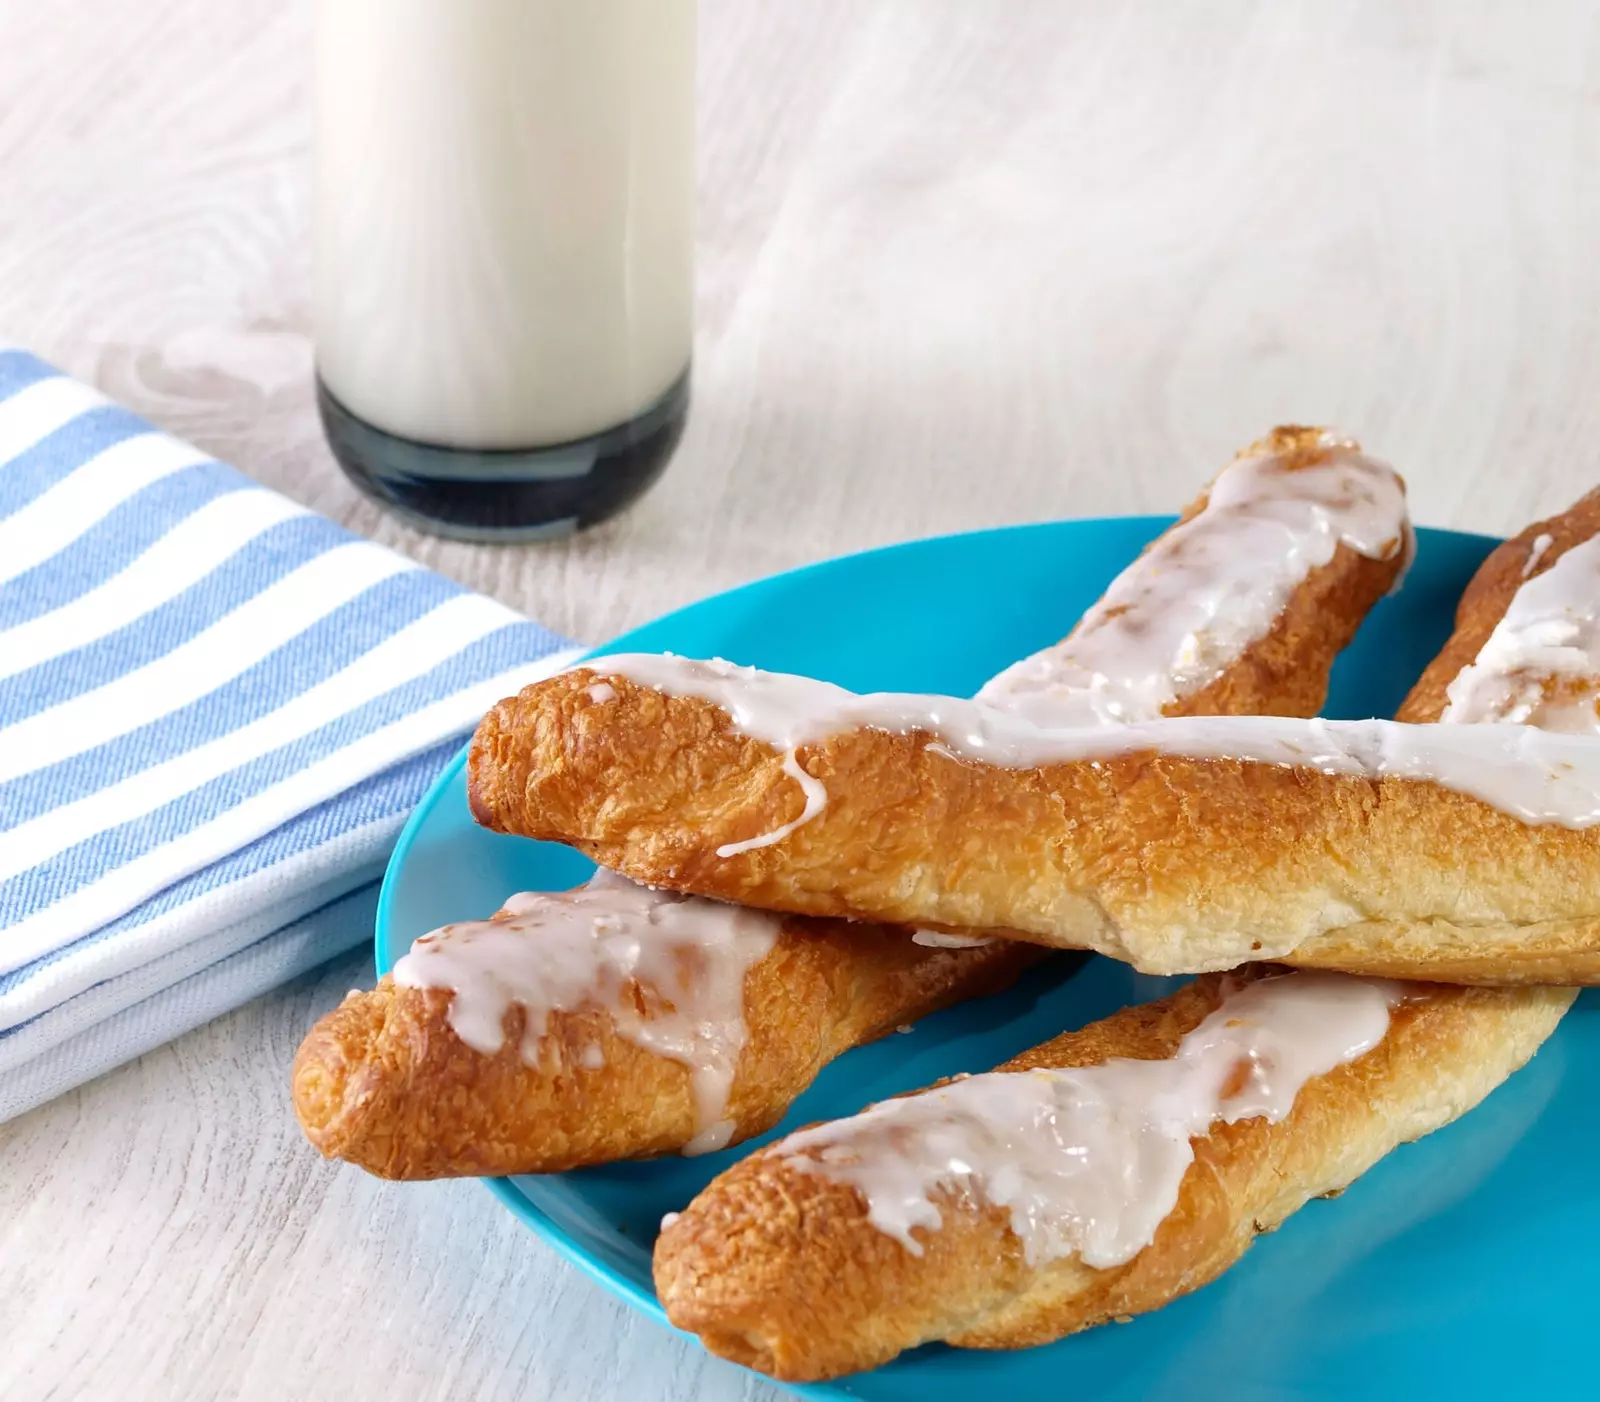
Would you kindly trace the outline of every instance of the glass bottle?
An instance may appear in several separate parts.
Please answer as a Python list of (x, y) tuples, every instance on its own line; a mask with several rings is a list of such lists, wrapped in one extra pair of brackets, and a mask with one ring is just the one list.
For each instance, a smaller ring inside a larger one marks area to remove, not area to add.
[(318, 0), (316, 72), (315, 309), (319, 406), (330, 447), (356, 484), (428, 531), (472, 539), (516, 539), (564, 533), (606, 519), (640, 495), (661, 473), (681, 434), (689, 399), (692, 311), (694, 0)]

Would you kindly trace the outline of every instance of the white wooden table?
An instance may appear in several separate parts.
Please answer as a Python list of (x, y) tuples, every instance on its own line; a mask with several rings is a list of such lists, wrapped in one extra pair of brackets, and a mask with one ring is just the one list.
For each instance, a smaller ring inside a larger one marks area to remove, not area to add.
[[(0, 336), (24, 343), (294, 497), (591, 642), (695, 597), (801, 561), (914, 536), (1053, 516), (1172, 509), (1236, 448), (1278, 420), (1334, 421), (1403, 467), (1420, 522), (1504, 532), (1600, 480), (1600, 17), (1583, 3), (1080, 4), (1070, 0), (704, 0), (700, 310), (695, 411), (682, 450), (662, 485), (628, 517), (569, 544), (505, 550), (443, 543), (399, 527), (342, 481), (318, 438), (308, 376), (306, 0), (0, 0)], [(42, 1398), (772, 1398), (776, 1391), (636, 1318), (518, 1226), (475, 1184), (390, 1186), (324, 1163), (301, 1142), (286, 1105), (286, 1068), (304, 1028), (372, 969), (352, 956), (0, 1130), (0, 1397)]]

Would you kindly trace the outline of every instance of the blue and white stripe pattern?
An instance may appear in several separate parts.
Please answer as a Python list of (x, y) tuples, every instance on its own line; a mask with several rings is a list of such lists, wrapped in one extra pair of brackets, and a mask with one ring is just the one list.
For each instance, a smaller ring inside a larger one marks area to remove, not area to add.
[(550, 631), (333, 525), (168, 436), (22, 351), (0, 349), (0, 1120), (8, 1117), (368, 937), (370, 892), (403, 819), (476, 719), (491, 703), (574, 656)]

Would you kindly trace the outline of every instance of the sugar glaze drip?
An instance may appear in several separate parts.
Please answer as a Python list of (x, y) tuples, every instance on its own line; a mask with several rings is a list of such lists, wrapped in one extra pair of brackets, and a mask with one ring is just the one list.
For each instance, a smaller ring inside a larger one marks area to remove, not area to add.
[(1211, 683), (1253, 643), (1270, 632), (1296, 589), (1343, 545), (1368, 558), (1385, 559), (1412, 548), (1403, 485), (1395, 471), (1327, 431), (1282, 429), (1226, 467), (1210, 488), (1206, 505), (1194, 517), (1165, 533), (1113, 583), (1066, 640), (1013, 665), (982, 688), (978, 698), (1061, 726), (1153, 719), (1178, 699)]
[(1251, 716), (1173, 717), (1119, 726), (1053, 728), (975, 700), (893, 693), (859, 695), (814, 679), (766, 673), (724, 662), (641, 654), (598, 658), (584, 668), (676, 696), (699, 698), (727, 712), (734, 729), (785, 753), (859, 729), (929, 734), (951, 757), (1006, 768), (1026, 768), (1145, 752), (1313, 769), (1327, 774), (1425, 781), (1471, 796), (1526, 823), (1585, 828), (1600, 822), (1600, 748), (1591, 737), (1554, 733), (1524, 725), (1403, 724), (1384, 720), (1347, 721)]
[[(1385, 557), (1409, 542), (1402, 487), (1392, 470), (1327, 435), (1320, 436), (1316, 463), (1290, 468), (1282, 450), (1247, 454), (1222, 472), (1200, 513), (1127, 568), (1066, 644), (1045, 650), (996, 677), (982, 692), (999, 710), (1018, 710), (1062, 724), (1105, 725), (1152, 717), (1183, 692), (1208, 682), (1273, 621), (1292, 589), (1343, 543), (1371, 557)], [(450, 926), (421, 940), (395, 970), (401, 983), (454, 989), (450, 1021), (469, 1046), (498, 1051), (504, 1014), (513, 1002), (529, 1009), (524, 1055), (534, 1057), (551, 1013), (599, 1000), (613, 1006), (628, 976), (650, 985), (649, 969), (683, 943), (684, 926), (704, 917), (718, 931), (729, 907), (650, 891), (602, 874), (581, 893), (515, 895), (506, 905), (507, 918)], [(723, 1102), (743, 1033), (742, 1008), (723, 1006), (710, 1025), (738, 1033), (712, 1036), (696, 1049), (657, 1020), (618, 1022), (619, 1033), (644, 1046), (678, 1045), (681, 1059), (706, 1086), (705, 1105)], [(823, 811), (827, 789), (803, 769), (792, 746), (784, 756), (783, 771), (801, 787), (806, 802), (797, 818), (766, 833), (718, 848), (724, 858), (776, 844)], [(708, 985), (740, 985), (752, 961), (747, 944), (714, 937), (698, 946)], [(596, 890), (611, 890), (626, 907), (620, 942), (601, 939), (593, 910)], [(992, 942), (987, 938), (919, 930), (912, 940), (932, 948), (976, 948)], [(528, 932), (555, 925), (565, 940), (530, 954)], [(585, 689), (596, 706), (616, 701), (615, 687), (599, 679)], [(583, 1049), (579, 1065), (597, 1070), (603, 1056), (597, 1046)], [(700, 1116), (712, 1140), (723, 1121)], [(593, 916), (597, 928), (585, 937), (581, 921)], [(699, 1065), (700, 1052), (716, 1064)]]
[(1382, 1041), (1405, 986), (1315, 971), (1266, 978), (1233, 992), (1163, 1060), (1114, 1059), (1097, 1066), (986, 1073), (873, 1106), (860, 1114), (792, 1134), (765, 1151), (809, 1172), (850, 1185), (862, 1193), (871, 1223), (919, 1257), (924, 1250), (913, 1229), (936, 1230), (943, 1224), (946, 1200), (953, 1197), (1003, 1208), (1032, 1265), (1074, 1254), (1097, 1269), (1122, 1264), (1150, 1244), (1161, 1221), (1171, 1212), (1193, 1155), (1191, 1141), (1215, 1125), (1259, 1117), (1275, 1122), (1286, 1118), (1305, 1083), (1363, 1055)]
[[(1472, 665), (1462, 670), (1448, 688), (1449, 704), (1441, 719), (1457, 724), (1522, 723), (1565, 733), (1600, 735), (1600, 572), (1600, 536), (1568, 548), (1546, 571), (1524, 582)], [(1524, 572), (1529, 573), (1551, 544), (1550, 536), (1537, 537)]]
[[(789, 1137), (769, 1150), (804, 1168), (856, 1186), (867, 1202), (869, 1221), (920, 1256), (912, 1228), (937, 1229), (944, 1219), (936, 1194), (964, 1196), (1004, 1208), (1030, 1262), (1077, 1253), (1088, 1266), (1107, 1267), (1130, 1259), (1151, 1242), (1172, 1207), (1193, 1154), (1190, 1139), (1216, 1123), (1252, 1117), (1283, 1120), (1306, 1082), (1375, 1048), (1387, 1033), (1390, 1009), (1404, 996), (1404, 984), (1303, 971), (1262, 980), (1231, 996), (1180, 1044), (1175, 1057), (1157, 1062), (1112, 1061), (1095, 1068), (993, 1073), (869, 1108), (860, 1115)], [(1600, 634), (1590, 624), (1600, 588), (1600, 551), (1592, 541), (1569, 552), (1543, 576), (1522, 586), (1473, 665), (1459, 674), (1443, 724), (1420, 728), (1432, 734), (1531, 740), (1542, 732), (1503, 721), (1508, 707), (1500, 682), (1517, 674), (1542, 697), (1549, 675), (1591, 678), (1600, 670)], [(1462, 725), (1468, 705), (1481, 705), (1497, 726)], [(1577, 551), (1582, 551), (1560, 578), (1547, 583)], [(1263, 1062), (1276, 1070), (1266, 1085), (1260, 1079)], [(1597, 748), (1580, 740), (1565, 747)], [(1541, 535), (1534, 554), (1549, 546)]]
[[(745, 974), (773, 950), (782, 919), (770, 913), (652, 890), (602, 870), (586, 885), (570, 892), (518, 894), (492, 920), (456, 923), (419, 938), (394, 967), (394, 981), (404, 987), (451, 990), (448, 1023), (466, 1045), (491, 1056), (505, 1045), (505, 1014), (515, 1005), (526, 1010), (520, 1053), (529, 1066), (541, 1065), (551, 1014), (594, 1007), (607, 1013), (618, 1036), (688, 1067), (696, 1110), (696, 1136), (684, 1153), (705, 1152), (725, 1146), (736, 1127), (724, 1117), (738, 1059), (747, 1039), (743, 997)], [(577, 1053), (578, 1066), (595, 1071), (605, 1063), (600, 1045), (591, 1043)], [(647, 1011), (641, 1014), (632, 995), (635, 988), (645, 997)]]
[(993, 943), (996, 937), (970, 935), (951, 932), (918, 929), (912, 933), (913, 943), (930, 948), (957, 949), (965, 949), (985, 947)]
[[(1003, 670), (978, 692), (979, 700), (1049, 726), (1100, 726), (1154, 719), (1178, 699), (1209, 684), (1273, 627), (1295, 589), (1343, 545), (1369, 558), (1384, 559), (1415, 549), (1401, 480), (1390, 466), (1362, 454), (1356, 445), (1325, 430), (1282, 428), (1229, 464), (1212, 484), (1204, 507), (1193, 518), (1167, 532), (1122, 572), (1066, 639)], [(776, 829), (717, 849), (724, 858), (776, 844), (824, 811), (827, 789), (804, 770), (792, 748), (783, 759), (783, 771), (801, 786), (805, 801), (801, 814)]]

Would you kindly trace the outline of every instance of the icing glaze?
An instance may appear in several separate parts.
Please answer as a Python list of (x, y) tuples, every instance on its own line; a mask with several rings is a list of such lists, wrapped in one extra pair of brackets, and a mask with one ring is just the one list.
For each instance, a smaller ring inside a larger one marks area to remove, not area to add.
[[(738, 1058), (748, 1036), (742, 1008), (745, 974), (774, 948), (782, 917), (713, 901), (652, 890), (602, 871), (588, 885), (563, 893), (522, 893), (507, 900), (501, 914), (492, 920), (456, 923), (419, 938), (394, 967), (394, 981), (404, 987), (451, 990), (447, 1022), (466, 1045), (491, 1056), (505, 1045), (505, 1014), (515, 1005), (526, 1010), (520, 1053), (529, 1066), (541, 1065), (551, 1013), (593, 1007), (606, 1011), (618, 1036), (689, 1068), (696, 1111), (696, 1136), (684, 1152), (703, 1152), (726, 1145), (735, 1128), (724, 1116)], [(604, 1064), (603, 1049), (593, 1042), (575, 1053), (579, 1067), (595, 1071)], [(634, 990), (646, 1005), (641, 1013)]]
[[(1403, 494), (1393, 472), (1330, 440), (1329, 458), (1318, 466), (1288, 473), (1272, 455), (1243, 459), (1223, 472), (1198, 517), (1124, 571), (1103, 603), (1077, 631), (1090, 634), (1097, 681), (1123, 698), (1116, 706), (1087, 706), (1071, 684), (1077, 662), (1062, 667), (1053, 648), (990, 683), (999, 704), (1064, 723), (1109, 724), (1135, 717), (1134, 694), (1169, 697), (1212, 678), (1197, 661), (1202, 632), (1210, 667), (1218, 668), (1276, 615), (1277, 605), (1244, 625), (1223, 618), (1230, 598), (1243, 590), (1256, 602), (1289, 589), (1344, 542), (1370, 555), (1394, 549), (1405, 527)], [(554, 972), (533, 966), (505, 921), (454, 926), (419, 944), (416, 963), (404, 961), (404, 980), (433, 979), (427, 986), (456, 988), (450, 1016), (462, 1038), (482, 1049), (498, 1049), (500, 1021), (512, 1001), (530, 1008), (529, 1027), (545, 1027), (550, 1013), (602, 997), (611, 1004), (623, 973), (614, 963), (608, 974), (604, 949), (569, 934), (580, 954), (545, 954), (559, 966)], [(587, 888), (619, 890), (633, 934), (658, 958), (662, 952), (660, 928), (641, 918), (657, 905), (679, 911), (665, 943), (681, 940), (680, 920), (693, 918), (700, 904), (667, 894), (651, 898), (623, 879), (601, 871)], [(797, 818), (765, 833), (717, 848), (723, 858), (775, 844), (823, 811), (827, 788), (802, 768), (793, 746), (784, 754), (783, 772), (801, 787), (805, 802)], [(523, 893), (508, 900), (505, 910), (528, 926), (549, 919), (566, 929), (575, 917), (568, 894)], [(1198, 611), (1210, 617), (1162, 664), (1167, 612), (1190, 594), (1203, 597)], [(739, 984), (748, 968), (744, 947), (722, 942), (701, 947), (713, 983)], [(735, 1128), (708, 1109), (688, 1153), (724, 1147)], [(987, 937), (918, 930), (913, 942), (939, 949), (979, 948), (993, 942)], [(614, 702), (616, 689), (602, 678), (584, 688), (592, 704)], [(1240, 552), (1256, 549), (1281, 568), (1267, 581), (1260, 558), (1242, 570)], [(725, 696), (738, 724), (765, 725), (756, 710), (742, 716), (736, 694)], [(599, 1069), (604, 1055), (597, 1045), (584, 1048), (577, 1057), (583, 1069)], [(474, 976), (452, 984), (463, 961), (473, 965)], [(512, 951), (503, 975), (493, 967), (507, 945)], [(646, 1046), (639, 1024), (623, 1034)], [(717, 1024), (730, 1025), (735, 1012), (723, 1007)], [(736, 1053), (711, 1079), (729, 1075)], [(1256, 581), (1249, 591), (1238, 581), (1246, 574)], [(450, 962), (440, 961), (438, 948), (450, 950)], [(1147, 707), (1159, 714), (1161, 702), (1152, 698)], [(678, 1058), (695, 1069), (691, 1053)], [(832, 689), (842, 703), (850, 694)]]
[(783, 757), (783, 772), (800, 784), (805, 800), (802, 812), (793, 820), (758, 836), (718, 847), (717, 856), (724, 858), (775, 844), (819, 814), (825, 806), (828, 792), (823, 784), (811, 776), (800, 766), (796, 752), (792, 750)]
[(1025, 714), (949, 697), (890, 693), (859, 695), (814, 679), (762, 672), (728, 663), (641, 654), (595, 659), (584, 667), (674, 695), (701, 699), (727, 712), (734, 729), (787, 754), (842, 733), (869, 728), (895, 733), (925, 732), (957, 759), (1011, 768), (1107, 759), (1140, 752), (1296, 767), (1367, 779), (1388, 777), (1429, 782), (1471, 796), (1526, 823), (1585, 828), (1600, 822), (1600, 747), (1588, 736), (1554, 733), (1523, 725), (1403, 724), (1385, 720), (1337, 721), (1283, 717), (1169, 717), (1118, 726), (1056, 727), (1037, 724)]
[[(1153, 719), (1177, 699), (1212, 682), (1256, 640), (1270, 631), (1294, 590), (1343, 545), (1374, 559), (1414, 550), (1402, 483), (1394, 470), (1329, 432), (1281, 430), (1260, 450), (1242, 455), (1219, 474), (1200, 513), (1165, 534), (1122, 572), (1067, 639), (1004, 670), (979, 690), (978, 699), (1050, 726), (1097, 726)], [(827, 789), (803, 769), (792, 747), (784, 756), (783, 771), (802, 786), (805, 802), (799, 817), (771, 831), (717, 848), (724, 858), (778, 843), (825, 809)], [(735, 696), (724, 696), (738, 728), (754, 733), (740, 718)], [(603, 681), (588, 688), (592, 700), (611, 700)], [(1304, 442), (1315, 436), (1321, 454), (1307, 463)]]
[(1536, 568), (1553, 543), (1553, 537), (1546, 533), (1541, 533), (1535, 537), (1530, 546), (1522, 571), (1522, 578), (1527, 579)]
[[(912, 1230), (940, 1228), (945, 1200), (962, 1198), (1003, 1208), (1031, 1263), (1075, 1253), (1088, 1265), (1102, 1268), (1128, 1261), (1148, 1244), (1173, 1206), (1193, 1154), (1191, 1140), (1216, 1124), (1259, 1116), (1282, 1121), (1306, 1082), (1375, 1048), (1387, 1033), (1390, 1009), (1403, 994), (1402, 984), (1302, 971), (1261, 980), (1230, 996), (1163, 1061), (1114, 1060), (1097, 1067), (992, 1073), (870, 1108), (858, 1116), (792, 1135), (769, 1151), (804, 1169), (853, 1185), (865, 1198), (870, 1222), (918, 1256), (923, 1249)], [(1600, 669), (1600, 632), (1592, 625), (1600, 587), (1600, 547), (1591, 541), (1518, 590), (1494, 634), (1451, 690), (1452, 704), (1440, 726), (1389, 729), (1466, 740), (1465, 759), (1488, 738), (1508, 741), (1501, 757), (1537, 747), (1540, 731), (1516, 723), (1519, 707), (1545, 724), (1552, 719), (1543, 683), (1551, 677), (1593, 678)], [(1567, 765), (1593, 742), (1561, 740), (1567, 759), (1543, 756), (1547, 786), (1559, 783)], [(1470, 714), (1501, 725), (1465, 725)], [(1594, 730), (1592, 691), (1585, 730)], [(1414, 737), (1397, 751), (1416, 755)]]
[(1180, 1183), (1194, 1156), (1190, 1140), (1220, 1122), (1285, 1119), (1303, 1085), (1375, 1048), (1388, 1031), (1391, 1007), (1404, 995), (1402, 985), (1316, 972), (1296, 972), (1261, 980), (1234, 991), (1163, 1060), (1114, 1059), (1097, 1066), (983, 1074), (871, 1107), (860, 1114), (792, 1134), (766, 1151), (801, 1169), (850, 1185), (863, 1194), (871, 1223), (920, 1257), (924, 1249), (913, 1230), (938, 1230), (950, 1198), (1003, 1208), (1031, 1264), (1076, 1254), (1089, 1266), (1104, 1268), (1129, 1260), (1152, 1241), (1158, 1226), (1176, 1204)]
[[(1449, 704), (1441, 719), (1456, 724), (1523, 723), (1566, 733), (1600, 734), (1600, 536), (1568, 548), (1551, 567), (1522, 585), (1472, 665), (1462, 670), (1448, 688)], [(1535, 562), (1552, 541), (1543, 534), (1535, 540), (1524, 575), (1530, 574)]]
[(1403, 485), (1391, 467), (1363, 455), (1356, 446), (1324, 432), (1320, 460), (1302, 465), (1293, 453), (1259, 451), (1242, 456), (1223, 470), (1209, 490), (1206, 507), (1166, 533), (1118, 577), (1067, 639), (1008, 668), (979, 691), (980, 699), (1062, 725), (1116, 723), (1154, 718), (1181, 696), (1210, 684), (1255, 641), (1270, 632), (1296, 589), (1344, 545), (1369, 558), (1388, 558), (1411, 547)]
[(914, 943), (931, 948), (964, 949), (985, 947), (995, 942), (993, 936), (974, 936), (950, 932), (927, 930), (916, 930), (911, 937)]

